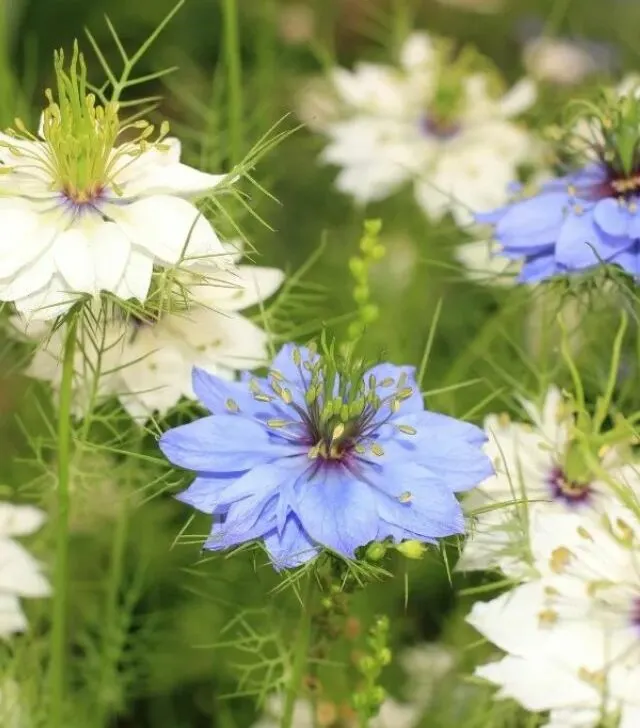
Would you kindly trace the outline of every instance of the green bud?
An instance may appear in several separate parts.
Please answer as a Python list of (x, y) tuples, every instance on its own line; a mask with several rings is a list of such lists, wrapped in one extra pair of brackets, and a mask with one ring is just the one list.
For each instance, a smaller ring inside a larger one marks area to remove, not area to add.
[(364, 221), (364, 229), (367, 236), (377, 237), (380, 233), (382, 228), (382, 219), (369, 219)]
[(384, 647), (380, 650), (378, 655), (379, 661), (381, 665), (386, 666), (390, 664), (392, 660), (392, 654), (389, 648)]
[(374, 304), (367, 304), (362, 308), (361, 313), (361, 317), (363, 321), (368, 324), (374, 322), (379, 316), (379, 308)]
[(372, 253), (372, 258), (377, 261), (381, 260), (386, 255), (386, 249), (384, 245), (379, 243), (374, 246)]
[(365, 304), (368, 300), (370, 296), (370, 291), (368, 285), (364, 283), (355, 287), (353, 293), (353, 297), (357, 304)]
[(352, 274), (355, 278), (360, 279), (366, 277), (366, 265), (362, 258), (356, 257), (352, 257), (349, 261), (349, 267)]
[(385, 556), (387, 549), (386, 545), (381, 542), (372, 542), (367, 548), (365, 554), (367, 558), (371, 561), (377, 561), (381, 560)]
[(422, 558), (427, 549), (425, 544), (415, 540), (406, 540), (395, 546), (396, 550), (409, 559), (418, 560)]

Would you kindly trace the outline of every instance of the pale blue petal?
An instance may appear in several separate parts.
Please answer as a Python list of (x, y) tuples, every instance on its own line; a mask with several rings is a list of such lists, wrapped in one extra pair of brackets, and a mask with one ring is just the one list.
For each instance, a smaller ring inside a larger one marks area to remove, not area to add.
[(252, 412), (258, 403), (254, 400), (246, 384), (239, 382), (232, 382), (224, 380), (198, 367), (194, 367), (192, 373), (192, 387), (199, 401), (213, 414), (230, 414), (229, 405), (236, 403), (243, 413)]
[(570, 271), (582, 270), (599, 264), (611, 256), (611, 250), (602, 246), (602, 234), (595, 225), (591, 212), (585, 212), (581, 214), (572, 213), (567, 216), (557, 241), (555, 254), (556, 262), (564, 266)]
[[(369, 390), (369, 379), (372, 374), (376, 380), (376, 392), (381, 400), (391, 397), (396, 394), (399, 388), (400, 377), (404, 374), (403, 387), (412, 389), (411, 395), (401, 402), (400, 411), (406, 413), (424, 410), (423, 399), (416, 381), (416, 368), (412, 366), (398, 366), (387, 363), (382, 363), (371, 368), (363, 375), (367, 391)], [(386, 417), (389, 413), (389, 404), (381, 408), (380, 417)], [(383, 381), (385, 386), (380, 386)]]
[(246, 499), (233, 504), (220, 522), (215, 522), (213, 526), (209, 537), (202, 548), (209, 550), (220, 550), (262, 538), (266, 534), (274, 529), (275, 498), (273, 496), (270, 500), (258, 499)]
[(286, 568), (294, 568), (303, 564), (316, 557), (319, 552), (319, 547), (306, 534), (298, 518), (290, 513), (281, 532), (274, 531), (267, 535), (264, 540), (265, 546), (274, 566), (278, 570)]
[(519, 281), (527, 283), (535, 283), (552, 277), (558, 274), (561, 270), (556, 263), (555, 259), (554, 250), (551, 248), (549, 253), (547, 253), (527, 258), (523, 266), (519, 275)]
[(254, 421), (235, 415), (213, 415), (170, 430), (164, 433), (160, 439), (159, 446), (169, 461), (186, 469), (209, 473), (240, 472), (276, 459), (295, 454), (302, 449), (291, 445), (283, 444), (282, 440), (274, 442), (264, 427)]
[(614, 237), (618, 237), (627, 236), (631, 220), (631, 216), (626, 205), (621, 205), (616, 198), (606, 198), (599, 201), (594, 208), (593, 217), (598, 226), (607, 234)]
[(611, 262), (617, 264), (626, 272), (635, 278), (640, 278), (640, 243), (636, 242), (626, 250), (614, 257)]
[(201, 511), (208, 514), (213, 514), (221, 502), (220, 495), (228, 487), (230, 483), (234, 483), (238, 477), (236, 473), (218, 477), (202, 475), (196, 478), (186, 490), (176, 495), (176, 499)]
[(563, 222), (566, 208), (568, 203), (568, 195), (564, 193), (546, 193), (513, 204), (508, 211), (496, 225), (496, 237), (504, 247), (525, 252), (555, 242)]
[(337, 553), (349, 558), (354, 558), (356, 548), (365, 545), (376, 538), (378, 527), (376, 500), (370, 487), (364, 483), (354, 479), (348, 471), (339, 465), (326, 464), (321, 466), (312, 480), (301, 485), (298, 489), (298, 502), (295, 510), (302, 526), (312, 539)]

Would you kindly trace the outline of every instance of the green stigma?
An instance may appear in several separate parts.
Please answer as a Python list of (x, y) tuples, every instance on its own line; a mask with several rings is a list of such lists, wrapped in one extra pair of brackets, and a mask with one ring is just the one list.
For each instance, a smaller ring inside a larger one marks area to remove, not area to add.
[[(168, 124), (162, 123), (158, 137), (150, 142), (155, 127), (142, 119), (125, 124), (120, 123), (118, 103), (107, 101), (103, 104), (97, 103), (96, 95), (90, 91), (85, 60), (75, 42), (69, 69), (65, 71), (65, 56), (62, 50), (54, 52), (54, 66), (56, 81), (56, 96), (50, 88), (45, 93), (48, 103), (42, 114), (42, 134), (45, 144), (31, 147), (19, 144), (4, 143), (17, 158), (23, 157), (43, 168), (51, 179), (51, 188), (66, 196), (72, 202), (79, 205), (96, 200), (108, 187), (118, 195), (123, 194), (116, 181), (117, 174), (150, 147), (161, 148), (161, 143), (168, 132)], [(39, 142), (37, 138), (27, 130), (23, 122), (17, 118), (14, 129), (7, 130), (7, 134), (21, 141)], [(123, 133), (133, 131), (132, 139), (117, 147), (118, 139)]]

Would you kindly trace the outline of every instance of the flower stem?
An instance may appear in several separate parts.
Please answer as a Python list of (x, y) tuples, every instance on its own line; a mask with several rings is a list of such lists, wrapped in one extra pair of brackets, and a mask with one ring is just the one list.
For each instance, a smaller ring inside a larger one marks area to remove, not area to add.
[(233, 165), (239, 163), (242, 157), (243, 141), (243, 110), (242, 83), (237, 0), (223, 0), (224, 36), (226, 69), (227, 73), (228, 111), (228, 131)]
[(67, 325), (62, 367), (57, 438), (58, 465), (56, 539), (52, 629), (51, 634), (51, 655), (50, 670), (51, 692), (51, 728), (62, 728), (64, 721), (65, 656), (67, 643), (66, 626), (67, 604), (69, 536), (69, 490), (72, 432), (71, 415), (72, 393), (74, 373), (74, 359), (77, 329), (77, 316), (71, 315)]
[(299, 696), (305, 669), (307, 665), (311, 630), (312, 598), (315, 582), (313, 573), (309, 572), (305, 577), (306, 582), (303, 589), (300, 616), (297, 629), (292, 666), (286, 693), (286, 699), (282, 717), (281, 728), (293, 728), (293, 720), (295, 704)]

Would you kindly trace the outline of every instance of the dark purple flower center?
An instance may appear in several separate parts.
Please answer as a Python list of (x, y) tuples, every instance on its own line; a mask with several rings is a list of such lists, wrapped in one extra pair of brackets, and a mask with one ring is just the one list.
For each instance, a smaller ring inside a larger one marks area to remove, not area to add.
[(631, 614), (631, 620), (632, 624), (640, 630), (640, 596), (634, 600), (632, 607)]
[(434, 114), (428, 114), (421, 118), (420, 126), (424, 134), (436, 137), (441, 140), (446, 140), (454, 137), (460, 132), (461, 126), (458, 122), (441, 118)]
[(578, 481), (569, 479), (563, 469), (559, 466), (554, 468), (549, 476), (548, 481), (553, 497), (566, 503), (572, 505), (584, 502), (588, 500), (591, 494), (591, 486), (589, 482)]
[(606, 179), (589, 190), (588, 198), (592, 198), (598, 200), (611, 197), (625, 200), (635, 198), (640, 192), (640, 170), (630, 175), (621, 175), (616, 173), (614, 169), (608, 168)]

